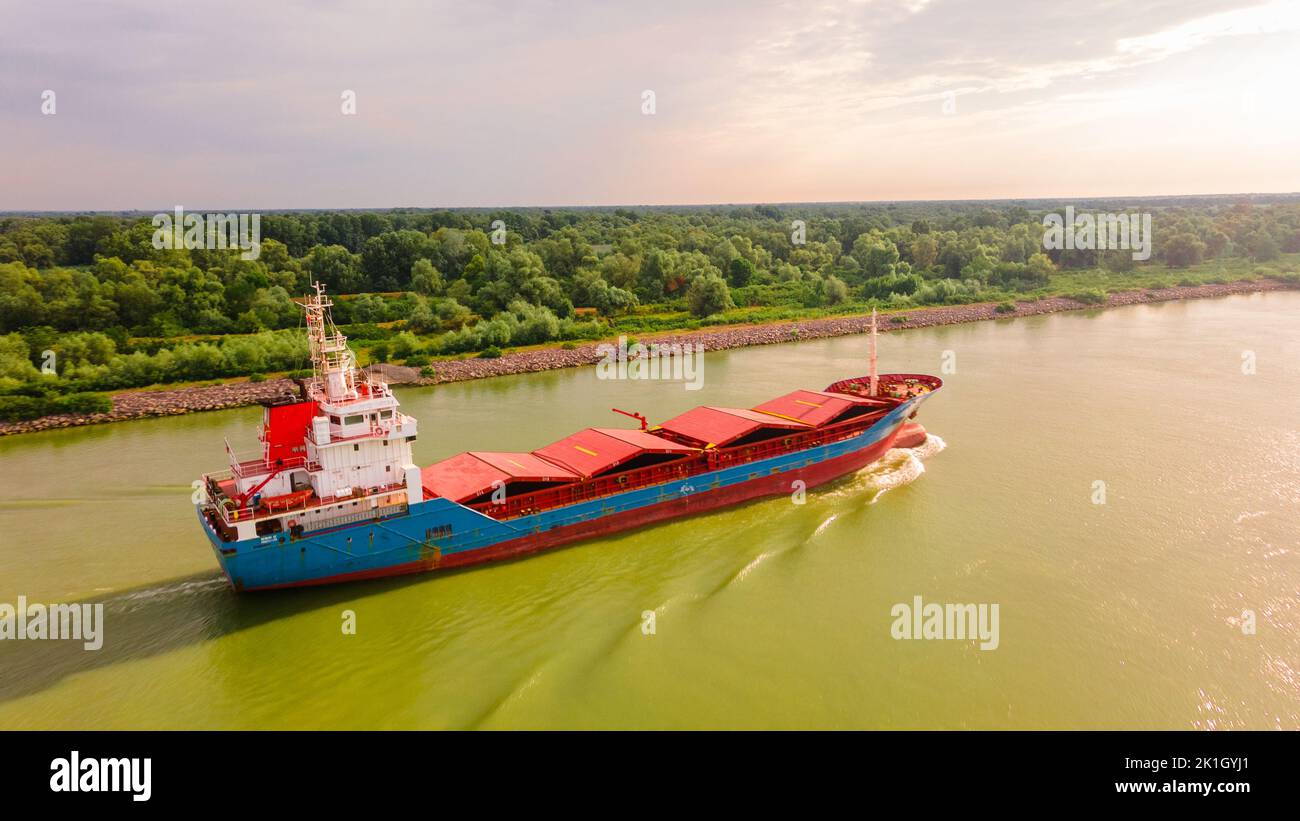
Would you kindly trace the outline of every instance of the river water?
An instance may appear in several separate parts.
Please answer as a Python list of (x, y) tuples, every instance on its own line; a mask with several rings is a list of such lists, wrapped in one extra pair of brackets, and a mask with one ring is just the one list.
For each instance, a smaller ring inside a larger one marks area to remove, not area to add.
[[(223, 465), (223, 436), (239, 451), (255, 446), (256, 408), (0, 438), (0, 602), (104, 602), (105, 646), (94, 652), (70, 641), (0, 641), (0, 728), (803, 728), (1300, 728), (1300, 293), (1274, 293), (1015, 319), (882, 335), (882, 370), (941, 373), (948, 385), (923, 408), (920, 420), (937, 436), (917, 452), (896, 450), (874, 467), (808, 495), (803, 505), (779, 498), (469, 571), (282, 593), (236, 595), (226, 587), (190, 507), (191, 480)], [(865, 371), (865, 338), (849, 337), (707, 354), (699, 392), (674, 383), (603, 381), (589, 368), (398, 391), (405, 410), (421, 420), (416, 455), (423, 464), (465, 449), (530, 450), (587, 425), (622, 425), (609, 407), (638, 410), (659, 421), (697, 404), (749, 406), (796, 387), (815, 388)], [(926, 602), (997, 604), (997, 649), (970, 641), (894, 639), (892, 609), (919, 596)], [(344, 634), (345, 610), (355, 615), (355, 635)]]

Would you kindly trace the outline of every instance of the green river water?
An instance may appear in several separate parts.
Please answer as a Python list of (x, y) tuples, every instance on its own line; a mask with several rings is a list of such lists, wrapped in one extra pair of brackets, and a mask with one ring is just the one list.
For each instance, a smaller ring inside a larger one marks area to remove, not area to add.
[[(989, 322), (886, 334), (881, 339), (881, 370), (939, 373), (948, 385), (923, 408), (920, 419), (936, 437), (921, 452), (895, 451), (872, 468), (808, 494), (805, 505), (778, 498), (468, 571), (281, 593), (235, 595), (224, 583), (190, 506), (191, 480), (224, 464), (223, 436), (239, 451), (254, 447), (259, 408), (0, 437), (0, 602), (104, 602), (105, 646), (94, 652), (68, 641), (0, 641), (0, 728), (1300, 728), (1300, 293), (1276, 293)], [(697, 404), (749, 406), (797, 387), (815, 388), (866, 370), (863, 336), (708, 353), (700, 392), (675, 383), (602, 381), (588, 368), (399, 391), (405, 410), (420, 420), (416, 458), (423, 464), (465, 449), (529, 450), (589, 425), (623, 425), (608, 408), (636, 409), (659, 421)], [(895, 640), (890, 609), (917, 596), (929, 602), (998, 604), (999, 646), (988, 651), (969, 641)], [(341, 631), (345, 610), (355, 612), (356, 635)], [(655, 611), (654, 633), (643, 632), (644, 612)], [(1257, 372), (1243, 373), (1243, 357), (1252, 354)]]

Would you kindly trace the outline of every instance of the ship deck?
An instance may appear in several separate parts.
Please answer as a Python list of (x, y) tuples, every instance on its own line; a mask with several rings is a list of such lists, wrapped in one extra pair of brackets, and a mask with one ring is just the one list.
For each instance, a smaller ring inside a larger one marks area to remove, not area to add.
[[(877, 395), (869, 395), (867, 377), (839, 381), (822, 391), (797, 391), (750, 409), (697, 408), (647, 431), (623, 431), (630, 436), (655, 437), (669, 456), (646, 466), (635, 464), (645, 456), (617, 449), (607, 454), (586, 432), (608, 433), (608, 429), (590, 429), (533, 452), (530, 456), (582, 477), (549, 482), (537, 481), (538, 469), (512, 475), (508, 469), (493, 475), (485, 471), (469, 481), (458, 475), (439, 475), (441, 468), (467, 456), (498, 465), (507, 454), (466, 453), (423, 469), (425, 497), (445, 497), (500, 521), (678, 480), (687, 480), (700, 474), (806, 450), (860, 435), (910, 397), (940, 388), (942, 381), (929, 375), (891, 374), (880, 376)], [(600, 469), (607, 461), (612, 467)]]

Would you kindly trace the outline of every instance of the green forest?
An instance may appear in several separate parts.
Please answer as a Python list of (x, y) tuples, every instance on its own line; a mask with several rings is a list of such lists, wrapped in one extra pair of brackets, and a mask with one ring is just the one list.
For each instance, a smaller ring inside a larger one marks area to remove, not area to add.
[(366, 362), (391, 361), (433, 370), (441, 357), (497, 356), (508, 347), (573, 343), (632, 334), (961, 303), (1025, 301), (1060, 295), (1097, 303), (1110, 291), (1268, 277), (1297, 280), (1300, 267), (1300, 198), (1279, 196), (1180, 198), (1071, 202), (1077, 211), (1152, 213), (1153, 254), (1139, 263), (1129, 251), (1044, 251), (1043, 216), (1065, 206), (1049, 201), (562, 209), (262, 212), (260, 254), (244, 260), (238, 250), (158, 250), (150, 214), (0, 215), (0, 419), (107, 409), (106, 391), (298, 372), (308, 365), (297, 299), (319, 280), (336, 299), (335, 316)]

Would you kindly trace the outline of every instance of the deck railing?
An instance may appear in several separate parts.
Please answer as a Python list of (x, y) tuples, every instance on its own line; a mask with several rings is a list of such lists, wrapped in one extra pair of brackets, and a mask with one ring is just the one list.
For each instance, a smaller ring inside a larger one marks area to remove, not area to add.
[[(931, 391), (939, 389), (943, 383), (941, 379), (928, 374), (879, 374), (878, 379), (878, 399), (905, 399), (915, 394), (918, 387)], [(826, 392), (865, 396), (865, 388), (870, 384), (870, 376), (864, 376), (837, 381), (827, 388)]]
[(298, 468), (306, 468), (310, 470), (320, 469), (318, 465), (309, 462), (307, 458), (302, 456), (279, 459), (273, 462), (268, 462), (262, 457), (238, 461), (233, 461), (231, 465), (231, 472), (234, 477), (241, 478), (247, 478), (264, 476), (271, 473)]
[(249, 504), (239, 506), (221, 490), (219, 483), (224, 477), (219, 473), (206, 476), (209, 503), (224, 524), (233, 527), (237, 522), (257, 520), (293, 513), (301, 513), (313, 509), (353, 502), (403, 490), (407, 487), (403, 481), (373, 488), (356, 488), (351, 495), (322, 498), (312, 495), (305, 498), (301, 503), (289, 507), (272, 510), (264, 506), (255, 507)]

